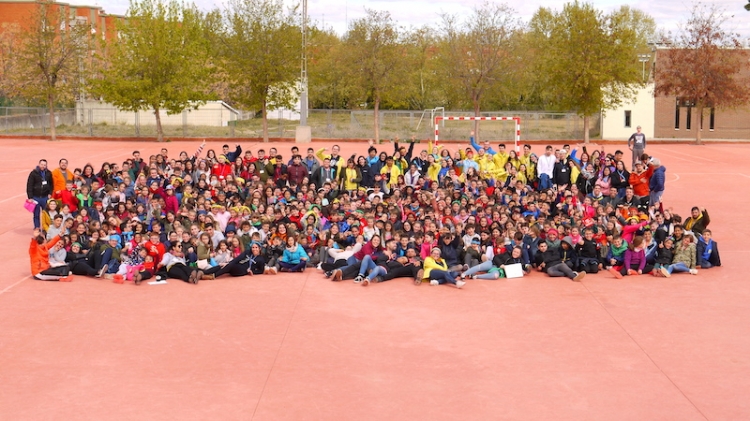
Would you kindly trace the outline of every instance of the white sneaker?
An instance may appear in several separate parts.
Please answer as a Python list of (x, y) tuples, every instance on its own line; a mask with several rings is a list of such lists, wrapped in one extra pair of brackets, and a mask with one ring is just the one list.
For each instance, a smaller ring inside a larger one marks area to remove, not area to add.
[(323, 270), (322, 267), (322, 263), (319, 263), (316, 267), (317, 269), (322, 271)]
[(660, 269), (660, 270), (664, 277), (669, 278), (671, 275), (667, 268), (663, 266)]
[(439, 285), (439, 284), (438, 280), (433, 280), (435, 279), (431, 280), (430, 279), (430, 284), (431, 286), (435, 286)]
[(690, 274), (695, 275), (697, 275), (698, 274), (698, 270), (696, 269), (690, 269)]
[(462, 288), (466, 283), (465, 281), (457, 280), (455, 286), (456, 284), (456, 288)]

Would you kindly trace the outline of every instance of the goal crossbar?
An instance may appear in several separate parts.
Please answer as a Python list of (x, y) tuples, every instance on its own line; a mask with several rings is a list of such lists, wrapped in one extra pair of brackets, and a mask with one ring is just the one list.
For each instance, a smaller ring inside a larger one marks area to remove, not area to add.
[(521, 121), (521, 117), (481, 117), (473, 116), (475, 117), (453, 116), (435, 116), (435, 144), (437, 145), (439, 141), (439, 124), (441, 120), (462, 121), (514, 121), (515, 125), (515, 147), (516, 153), (520, 151)]

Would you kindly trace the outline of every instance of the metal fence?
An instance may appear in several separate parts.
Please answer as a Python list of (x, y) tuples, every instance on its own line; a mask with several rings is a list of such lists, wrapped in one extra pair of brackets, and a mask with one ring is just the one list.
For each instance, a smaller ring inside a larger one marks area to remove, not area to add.
[[(94, 137), (156, 137), (155, 117), (152, 112), (126, 113), (111, 108), (56, 109), (56, 131), (58, 135), (68, 135)], [(165, 137), (262, 137), (262, 122), (260, 118), (253, 118), (238, 120), (236, 116), (228, 116), (225, 110), (202, 110), (198, 112), (186, 111), (180, 114), (163, 118), (162, 125)], [(520, 117), (522, 126), (521, 140), (574, 140), (583, 138), (583, 119), (574, 114), (518, 111), (481, 112), (481, 116), (509, 116)], [(309, 110), (308, 122), (314, 138), (356, 138), (365, 139), (374, 137), (374, 112), (370, 110)], [(414, 136), (421, 139), (434, 138), (434, 111), (388, 111), (379, 111), (380, 139), (389, 139), (397, 136), (403, 140)], [(45, 108), (0, 107), (0, 134), (25, 135), (46, 135), (49, 131), (49, 114)], [(515, 127), (512, 121), (481, 121), (479, 125), (481, 139), (513, 140)], [(442, 121), (440, 129), (440, 139), (466, 139), (474, 124), (468, 121)], [(269, 137), (294, 138), (299, 121), (276, 118), (268, 121)], [(591, 139), (600, 138), (600, 116), (591, 116)], [(440, 112), (442, 116), (472, 116), (471, 112)]]

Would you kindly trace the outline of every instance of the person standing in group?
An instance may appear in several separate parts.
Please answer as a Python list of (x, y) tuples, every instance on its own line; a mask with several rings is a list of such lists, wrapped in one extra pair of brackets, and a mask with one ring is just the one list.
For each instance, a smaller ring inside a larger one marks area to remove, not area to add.
[(34, 230), (41, 227), (40, 215), (42, 210), (46, 207), (48, 200), (52, 193), (53, 183), (52, 173), (47, 167), (47, 160), (41, 159), (35, 169), (29, 174), (27, 182), (27, 202), (31, 203), (36, 202), (33, 212), (33, 216)]
[(628, 147), (632, 152), (632, 159), (631, 170), (635, 170), (635, 163), (640, 160), (642, 154), (644, 154), (646, 146), (646, 138), (644, 133), (643, 135), (641, 126), (637, 126), (637, 130), (636, 133), (633, 133), (628, 140)]

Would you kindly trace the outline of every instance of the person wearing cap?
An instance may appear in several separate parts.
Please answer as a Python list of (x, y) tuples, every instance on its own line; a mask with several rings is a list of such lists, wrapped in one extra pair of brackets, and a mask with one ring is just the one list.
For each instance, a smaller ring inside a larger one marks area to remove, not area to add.
[(112, 234), (102, 240), (106, 241), (106, 243), (92, 255), (91, 265), (96, 269), (97, 273), (96, 277), (99, 278), (106, 274), (116, 273), (119, 268), (120, 256), (120, 236), (116, 234)]

